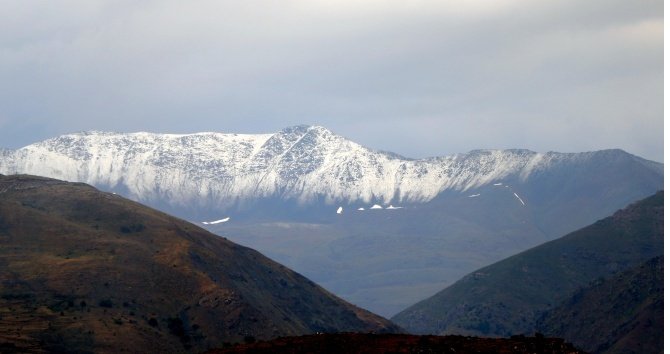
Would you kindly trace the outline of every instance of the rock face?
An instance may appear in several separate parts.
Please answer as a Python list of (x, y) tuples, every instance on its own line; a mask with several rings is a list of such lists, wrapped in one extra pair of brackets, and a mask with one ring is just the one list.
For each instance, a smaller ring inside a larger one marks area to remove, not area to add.
[[(659, 192), (587, 227), (474, 272), (431, 297), (408, 308), (391, 319), (413, 333), (452, 334), (456, 333), (491, 336), (504, 336), (521, 333), (533, 333), (538, 330), (537, 321), (542, 315), (567, 299), (580, 288), (599, 278), (612, 276), (663, 254), (663, 192)], [(631, 302), (627, 304), (621, 303), (622, 311), (636, 311), (637, 306)], [(605, 309), (593, 307), (591, 311), (605, 311)], [(583, 314), (588, 319), (590, 314)]]
[(254, 250), (240, 246), (191, 224), (110, 193), (103, 193), (87, 185), (29, 176), (0, 176), (0, 346), (3, 352), (37, 350), (79, 352), (198, 352), (247, 338), (266, 339), (282, 336), (338, 331), (393, 332), (400, 329), (386, 320), (343, 301), (302, 276), (270, 260)]

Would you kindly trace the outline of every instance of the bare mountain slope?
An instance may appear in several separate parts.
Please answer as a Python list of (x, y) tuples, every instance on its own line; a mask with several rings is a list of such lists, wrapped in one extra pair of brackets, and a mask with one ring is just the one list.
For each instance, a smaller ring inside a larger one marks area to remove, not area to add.
[[(659, 192), (589, 226), (552, 241), (475, 271), (434, 295), (406, 309), (393, 317), (394, 321), (413, 333), (453, 334), (460, 333), (491, 336), (505, 336), (522, 333), (531, 334), (537, 330), (536, 321), (547, 311), (560, 304), (578, 289), (601, 277), (608, 277), (636, 266), (662, 254), (664, 241), (663, 220), (664, 201), (663, 192)], [(622, 304), (624, 314), (637, 308), (630, 303), (630, 308)], [(607, 318), (602, 316), (584, 314), (581, 318)], [(592, 311), (603, 311), (601, 307), (591, 306)]]
[(268, 259), (256, 251), (240, 246), (191, 224), (110, 193), (103, 193), (87, 185), (29, 176), (0, 176), (0, 348), (5, 352), (14, 349), (19, 351), (118, 352), (200, 352), (249, 337), (262, 339), (319, 332), (360, 331), (398, 331), (397, 327), (384, 319), (347, 303), (300, 275)]
[(658, 256), (640, 265), (611, 277), (597, 280), (572, 294), (568, 299), (541, 317), (538, 323), (538, 329), (547, 335), (563, 337), (589, 353), (659, 353), (663, 351), (664, 323), (663, 256)]

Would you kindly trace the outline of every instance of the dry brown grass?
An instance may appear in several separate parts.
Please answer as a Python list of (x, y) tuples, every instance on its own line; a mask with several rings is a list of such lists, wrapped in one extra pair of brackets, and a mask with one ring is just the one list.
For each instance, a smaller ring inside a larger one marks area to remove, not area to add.
[(240, 342), (246, 337), (262, 339), (327, 331), (398, 331), (390, 322), (344, 302), (303, 277), (251, 250), (235, 244), (191, 224), (112, 194), (103, 193), (83, 184), (73, 184), (29, 176), (0, 176), (0, 349), (26, 351), (165, 352), (201, 351), (222, 346), (225, 342)]

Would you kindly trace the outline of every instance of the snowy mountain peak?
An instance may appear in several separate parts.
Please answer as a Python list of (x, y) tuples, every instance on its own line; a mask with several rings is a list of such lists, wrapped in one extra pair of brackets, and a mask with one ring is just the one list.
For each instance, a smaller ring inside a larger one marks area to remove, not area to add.
[[(335, 203), (402, 203), (427, 202), (445, 190), (463, 191), (503, 180), (525, 180), (534, 173), (568, 161), (590, 158), (588, 154), (537, 153), (527, 150), (478, 150), (452, 156), (412, 160), (366, 148), (318, 126), (298, 125), (270, 134), (233, 134), (206, 132), (191, 134), (180, 134), (88, 132), (64, 135), (33, 144), (15, 151), (5, 150), (0, 155), (0, 174), (25, 173), (87, 183), (106, 189), (118, 190), (135, 199), (149, 203), (159, 201), (174, 206), (197, 208), (225, 209), (246, 201), (262, 198), (279, 198), (304, 204), (316, 202)], [(622, 152), (622, 156), (633, 157)]]

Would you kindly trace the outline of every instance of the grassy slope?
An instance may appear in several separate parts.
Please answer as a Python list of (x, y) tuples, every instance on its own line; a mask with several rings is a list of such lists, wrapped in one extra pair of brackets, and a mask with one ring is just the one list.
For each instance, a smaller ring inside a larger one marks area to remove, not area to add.
[(257, 252), (235, 244), (191, 224), (109, 193), (102, 193), (89, 186), (27, 176), (0, 177), (0, 345), (9, 348), (115, 352), (126, 350), (138, 352), (200, 351), (251, 336), (261, 339), (326, 331), (398, 331), (388, 321), (346, 303), (300, 275), (268, 259)]
[(534, 331), (537, 317), (543, 312), (554, 306), (578, 288), (597, 278), (613, 274), (631, 267), (663, 253), (663, 192), (653, 196), (617, 212), (611, 216), (561, 238), (547, 243), (474, 272), (435, 295), (399, 313), (392, 320), (414, 333), (453, 333), (503, 336)]

